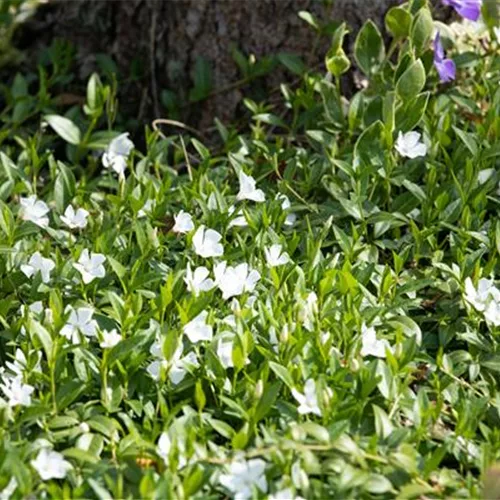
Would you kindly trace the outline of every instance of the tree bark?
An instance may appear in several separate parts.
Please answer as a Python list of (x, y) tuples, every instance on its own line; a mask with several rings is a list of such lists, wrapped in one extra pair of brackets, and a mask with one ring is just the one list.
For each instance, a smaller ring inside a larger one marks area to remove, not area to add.
[[(141, 121), (168, 116), (162, 101), (162, 92), (167, 90), (176, 94), (176, 100), (181, 103), (179, 119), (201, 128), (213, 125), (213, 118), (217, 117), (224, 121), (233, 118), (247, 89), (241, 80), (241, 74), (232, 56), (232, 47), (258, 59), (281, 52), (294, 53), (300, 56), (308, 66), (320, 66), (330, 41), (328, 36), (318, 37), (315, 31), (297, 15), (299, 11), (310, 11), (321, 23), (346, 20), (354, 35), (367, 18), (373, 18), (383, 29), (383, 17), (389, 6), (397, 4), (397, 0), (169, 0), (131, 0), (123, 1), (83, 0), (77, 1), (51, 0), (38, 13), (31, 28), (37, 43), (46, 43), (54, 37), (66, 39), (76, 46), (80, 79), (86, 79), (96, 67), (96, 54), (103, 53), (113, 57), (123, 81), (120, 87), (120, 104)], [(188, 89), (193, 88), (193, 71), (200, 56), (208, 61), (212, 72), (212, 91), (210, 97), (199, 102), (189, 104)], [(258, 82), (257, 89), (265, 93), (283, 81), (294, 80), (295, 76), (281, 66), (275, 66), (271, 72)]]

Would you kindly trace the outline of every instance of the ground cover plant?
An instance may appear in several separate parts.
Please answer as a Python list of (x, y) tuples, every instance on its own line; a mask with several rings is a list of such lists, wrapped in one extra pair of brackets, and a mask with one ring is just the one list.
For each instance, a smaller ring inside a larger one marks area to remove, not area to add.
[[(141, 145), (117, 125), (116, 82), (97, 73), (88, 80), (84, 105), (64, 106), (54, 96), (68, 81), (69, 48), (60, 43), (50, 47), (35, 73), (15, 75), (11, 85), (4, 85), (0, 135), (0, 355), (2, 360), (0, 414), (0, 498), (297, 498), (452, 498), (494, 497), (500, 446), (500, 289), (495, 282), (499, 273), (500, 31), (491, 5), (471, 0), (446, 0), (464, 20), (448, 26), (435, 21), (425, 0), (412, 0), (388, 11), (385, 24), (393, 39), (387, 47), (376, 25), (368, 21), (356, 36), (352, 62), (343, 49), (347, 26), (339, 25), (325, 60), (328, 74), (302, 70), (299, 84), (281, 86), (282, 105), (245, 100), (250, 123), (243, 130), (216, 121), (218, 140), (209, 147), (195, 130), (172, 135), (147, 126)], [(362, 74), (362, 89), (346, 100), (341, 77), (354, 63)], [(321, 21), (300, 13), (313, 27)]]

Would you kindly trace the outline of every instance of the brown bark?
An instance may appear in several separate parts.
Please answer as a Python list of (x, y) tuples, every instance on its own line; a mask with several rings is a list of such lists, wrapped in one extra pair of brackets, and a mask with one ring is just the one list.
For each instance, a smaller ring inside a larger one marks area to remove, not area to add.
[[(214, 94), (211, 98), (182, 108), (182, 119), (202, 128), (212, 125), (214, 115), (224, 120), (234, 116), (245, 88), (230, 88), (242, 78), (231, 54), (232, 45), (247, 55), (253, 54), (257, 59), (280, 52), (295, 52), (310, 66), (321, 64), (329, 43), (327, 35), (318, 39), (313, 29), (297, 16), (300, 10), (309, 11), (321, 22), (346, 20), (354, 33), (368, 17), (383, 25), (383, 16), (389, 6), (395, 4), (397, 0), (254, 0), (128, 0), (124, 1), (84, 0), (76, 1), (52, 0), (38, 13), (32, 28), (38, 43), (45, 43), (55, 36), (71, 41), (77, 48), (80, 77), (84, 79), (95, 69), (95, 53), (106, 53), (116, 61), (121, 75), (125, 79), (139, 70), (139, 78), (135, 81), (122, 84), (120, 89), (122, 106), (143, 120), (166, 115), (160, 99), (162, 89), (170, 89), (186, 99), (187, 90), (192, 86), (192, 71), (198, 57), (202, 56), (209, 61), (212, 69)], [(294, 76), (281, 67), (277, 67), (258, 84), (259, 89), (269, 89), (283, 81), (292, 80)]]

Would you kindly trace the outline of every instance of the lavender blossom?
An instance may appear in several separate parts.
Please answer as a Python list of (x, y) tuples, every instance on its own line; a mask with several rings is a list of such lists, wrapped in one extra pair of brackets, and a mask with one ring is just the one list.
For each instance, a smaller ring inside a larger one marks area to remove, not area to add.
[(481, 12), (482, 0), (442, 0), (443, 4), (449, 6), (453, 7), (456, 12), (462, 17), (469, 20), (474, 21), (478, 20)]
[(456, 73), (456, 67), (454, 62), (450, 59), (446, 59), (445, 56), (444, 49), (441, 42), (439, 31), (435, 37), (434, 44), (434, 64), (439, 75), (441, 83), (449, 82), (455, 79)]

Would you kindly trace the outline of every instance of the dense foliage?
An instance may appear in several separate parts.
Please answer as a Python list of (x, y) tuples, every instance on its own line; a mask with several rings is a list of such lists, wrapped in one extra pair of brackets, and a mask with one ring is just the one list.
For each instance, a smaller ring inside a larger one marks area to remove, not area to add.
[[(46, 51), (36, 73), (18, 74), (2, 90), (0, 141), (0, 351), (2, 367), (0, 413), (0, 498), (179, 498), (439, 498), (480, 496), (484, 477), (494, 485), (500, 451), (500, 290), (494, 283), (499, 274), (500, 32), (485, 4), (481, 20), (444, 25), (435, 21), (425, 0), (412, 0), (387, 12), (386, 26), (393, 38), (387, 48), (377, 26), (368, 21), (356, 37), (353, 62), (362, 74), (362, 88), (348, 100), (342, 96), (341, 77), (352, 65), (343, 48), (347, 27), (339, 25), (326, 58), (327, 76), (307, 70), (291, 55), (286, 63), (300, 75), (300, 82), (281, 86), (281, 103), (245, 101), (250, 125), (239, 129), (216, 121), (217, 143), (205, 144), (201, 133), (191, 130), (170, 136), (146, 127), (143, 144), (118, 131), (114, 78), (92, 75), (83, 102), (68, 108), (64, 87), (70, 82), (72, 49), (58, 42)], [(321, 22), (303, 11), (300, 16), (315, 28)]]

